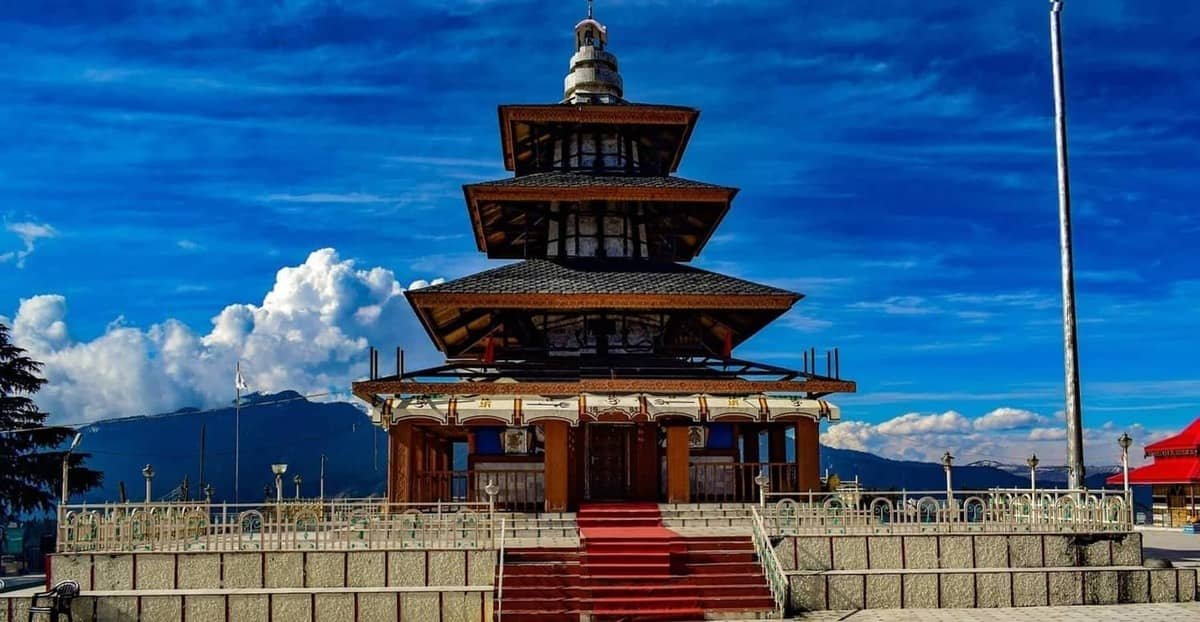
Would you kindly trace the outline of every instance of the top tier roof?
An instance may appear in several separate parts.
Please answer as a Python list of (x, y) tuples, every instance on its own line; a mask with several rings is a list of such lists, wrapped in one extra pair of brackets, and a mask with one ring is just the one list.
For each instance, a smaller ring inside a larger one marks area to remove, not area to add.
[(617, 128), (636, 141), (644, 160), (662, 162), (662, 174), (677, 170), (700, 113), (697, 109), (678, 106), (643, 104), (578, 104), (564, 103), (543, 105), (508, 105), (499, 107), (500, 132), (505, 168), (519, 175), (545, 169), (552, 157), (552, 143), (566, 131)]

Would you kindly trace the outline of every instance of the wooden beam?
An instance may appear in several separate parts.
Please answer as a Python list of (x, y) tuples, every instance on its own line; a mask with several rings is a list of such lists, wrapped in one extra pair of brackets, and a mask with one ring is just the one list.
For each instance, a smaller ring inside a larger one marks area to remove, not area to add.
[(468, 204), (476, 206), (488, 202), (525, 200), (530, 201), (585, 201), (589, 200), (600, 201), (662, 201), (730, 203), (738, 193), (738, 188), (717, 186), (673, 187), (598, 184), (588, 186), (542, 186), (482, 183), (464, 186)]
[(368, 401), (370, 396), (388, 395), (447, 394), (520, 395), (572, 395), (582, 393), (664, 393), (685, 394), (702, 393), (716, 395), (745, 395), (765, 392), (780, 393), (855, 393), (856, 382), (844, 380), (823, 380), (763, 381), (704, 379), (659, 379), (615, 378), (611, 379), (585, 379), (561, 382), (525, 382), (507, 383), (473, 382), (429, 383), (390, 380), (360, 381), (352, 384), (352, 389), (356, 396)]
[(566, 422), (556, 421), (549, 421), (542, 424), (545, 443), (544, 466), (545, 512), (566, 512), (568, 505), (569, 472), (568, 455), (568, 442), (569, 426)]
[(605, 309), (712, 309), (787, 310), (801, 298), (798, 294), (788, 293), (744, 295), (604, 293), (490, 293), (441, 292), (422, 289), (405, 293), (413, 305), (421, 308), (438, 307), (470, 308), (475, 307), (550, 310)]

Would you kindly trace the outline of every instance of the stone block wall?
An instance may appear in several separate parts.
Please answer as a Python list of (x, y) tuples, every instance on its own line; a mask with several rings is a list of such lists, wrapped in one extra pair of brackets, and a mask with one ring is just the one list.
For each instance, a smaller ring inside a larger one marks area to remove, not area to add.
[(1165, 603), (1194, 601), (1197, 596), (1197, 571), (1193, 568), (1156, 570), (1127, 568), (1104, 570), (1081, 568), (1067, 570), (1019, 569), (937, 569), (902, 571), (841, 571), (790, 574), (789, 600), (791, 611), (862, 609), (929, 608), (985, 608), (1128, 603)]
[(1090, 567), (1109, 566), (1141, 566), (1141, 533), (1115, 534), (1097, 534), (1087, 537), (1059, 534), (981, 534), (939, 534), (847, 536), (792, 536), (783, 538), (776, 546), (776, 553), (785, 569), (815, 571), (885, 569), (906, 569), (915, 570), (938, 569)]
[(489, 550), (414, 550), (392, 551), (358, 550), (342, 551), (136, 553), (85, 553), (53, 555), (51, 559), (51, 581), (77, 580), (84, 591), (163, 590), (171, 589), (389, 587), (492, 585), (495, 579), (496, 552)]
[[(492, 618), (497, 552), (486, 550), (354, 550), (350, 551), (274, 551), (155, 553), (93, 553), (52, 555), (51, 581), (78, 580), (84, 594), (72, 608), (77, 621), (181, 622), (195, 620), (286, 620), (290, 622), (404, 620), (435, 622), (486, 621)], [(0, 622), (25, 621), (28, 604), (28, 599), (0, 598)]]
[[(493, 619), (492, 592), (403, 592), (397, 593), (350, 591), (343, 593), (284, 593), (213, 595), (151, 595), (93, 597), (85, 595), (75, 600), (71, 609), (75, 622), (183, 622), (192, 621), (215, 622), (260, 622), (267, 620), (294, 622), (393, 622), (397, 620), (420, 622), (489, 622)], [(25, 622), (28, 618), (29, 596), (19, 598), (0, 594), (0, 622)]]

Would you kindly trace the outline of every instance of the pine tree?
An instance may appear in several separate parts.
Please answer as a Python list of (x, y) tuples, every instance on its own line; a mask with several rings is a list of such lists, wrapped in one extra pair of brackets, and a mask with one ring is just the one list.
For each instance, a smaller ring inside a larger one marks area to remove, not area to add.
[[(9, 328), (0, 323), (0, 520), (8, 520), (21, 513), (54, 508), (58, 500), (64, 451), (58, 450), (76, 431), (67, 427), (44, 427), (48, 414), (41, 411), (30, 397), (43, 387), (47, 381), (39, 375), (43, 364), (28, 357), (23, 349), (9, 342)], [(102, 480), (102, 473), (82, 466), (89, 454), (76, 452), (70, 456), (70, 486), (72, 492), (82, 492), (99, 485)]]

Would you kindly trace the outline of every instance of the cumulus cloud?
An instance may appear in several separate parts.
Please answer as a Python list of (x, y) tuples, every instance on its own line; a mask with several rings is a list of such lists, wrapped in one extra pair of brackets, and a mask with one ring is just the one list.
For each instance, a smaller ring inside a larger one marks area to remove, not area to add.
[(959, 412), (949, 411), (944, 413), (924, 415), (917, 413), (909, 413), (884, 422), (876, 427), (880, 434), (899, 436), (906, 436), (918, 434), (967, 432), (973, 429), (971, 422)]
[(6, 231), (17, 235), (22, 241), (23, 249), (0, 253), (0, 264), (15, 260), (16, 268), (24, 268), (26, 258), (34, 252), (36, 244), (39, 240), (57, 237), (58, 233), (52, 226), (33, 222), (18, 222), (5, 225)]
[(1026, 429), (1040, 424), (1044, 425), (1050, 422), (1048, 418), (1027, 410), (1003, 407), (992, 410), (974, 421), (975, 428), (979, 430), (1005, 430)]
[[(938, 461), (944, 451), (950, 451), (964, 464), (981, 460), (994, 460), (1011, 464), (1022, 464), (1031, 453), (1039, 454), (1046, 465), (1065, 462), (1065, 427), (1059, 421), (1032, 411), (1008, 407), (1001, 407), (973, 417), (954, 411), (939, 413), (907, 413), (879, 423), (845, 421), (828, 426), (820, 441), (830, 447), (868, 452), (888, 458), (928, 461)], [(1110, 422), (1084, 429), (1085, 458), (1090, 465), (1119, 464), (1119, 449), (1115, 439), (1125, 430), (1135, 438), (1135, 444), (1130, 453), (1132, 462), (1141, 463), (1143, 446), (1169, 435), (1169, 431), (1147, 429), (1138, 423), (1124, 428)]]
[[(230, 304), (217, 313), (207, 334), (171, 318), (143, 329), (114, 320), (100, 336), (87, 342), (72, 339), (67, 321), (68, 303), (62, 295), (41, 295), (22, 300), (14, 318), (0, 320), (11, 326), (14, 341), (44, 363), (48, 385), (36, 396), (40, 405), (58, 420), (76, 421), (168, 411), (186, 406), (216, 406), (232, 401), (234, 365), (240, 360), (250, 389), (265, 392), (292, 389), (308, 393), (331, 391), (346, 393), (350, 379), (365, 374), (366, 362), (363, 353), (369, 344), (388, 345), (407, 343), (422, 335), (403, 296), (405, 289), (392, 271), (382, 268), (362, 269), (330, 248), (313, 251), (303, 264), (279, 269), (272, 287), (259, 304)], [(413, 285), (430, 284), (422, 279)]]

